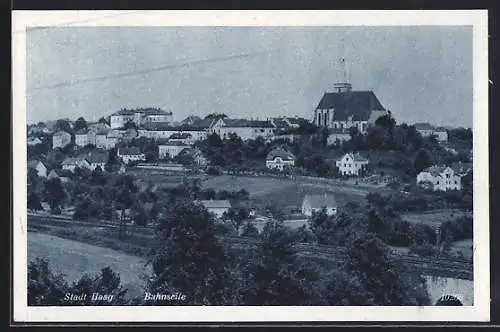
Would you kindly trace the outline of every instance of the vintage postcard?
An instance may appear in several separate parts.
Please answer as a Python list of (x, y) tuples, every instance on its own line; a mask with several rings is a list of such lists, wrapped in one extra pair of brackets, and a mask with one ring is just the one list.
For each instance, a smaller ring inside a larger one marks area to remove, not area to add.
[(13, 276), (14, 320), (28, 322), (215, 322), (410, 321), (489, 321), (488, 42), (487, 11), (79, 11), (13, 12), (13, 89), (14, 161)]

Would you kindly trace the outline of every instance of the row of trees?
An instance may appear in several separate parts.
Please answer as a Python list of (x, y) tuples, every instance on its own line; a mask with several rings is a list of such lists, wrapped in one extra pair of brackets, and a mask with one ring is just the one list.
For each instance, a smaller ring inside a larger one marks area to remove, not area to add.
[[(255, 235), (259, 240), (255, 247), (239, 250), (226, 246), (217, 238), (216, 222), (204, 207), (187, 200), (178, 200), (159, 221), (156, 240), (150, 255), (151, 276), (144, 289), (150, 293), (172, 294), (177, 293), (186, 294), (185, 302), (162, 301), (144, 302), (142, 298), (130, 300), (129, 304), (142, 305), (428, 305), (429, 301), (424, 279), (411, 274), (391, 259), (386, 245), (374, 234), (359, 229), (347, 240), (347, 258), (334, 267), (303, 259), (293, 246), (300, 240), (296, 232), (275, 221), (267, 223), (260, 235)], [(40, 305), (60, 305), (61, 292), (56, 292), (51, 296), (45, 295), (56, 289), (49, 278), (37, 288), (32, 287), (28, 290), (30, 302)], [(39, 278), (32, 273), (28, 275), (30, 285)], [(110, 292), (121, 292), (120, 288), (114, 287)], [(61, 283), (55, 279), (56, 286)]]

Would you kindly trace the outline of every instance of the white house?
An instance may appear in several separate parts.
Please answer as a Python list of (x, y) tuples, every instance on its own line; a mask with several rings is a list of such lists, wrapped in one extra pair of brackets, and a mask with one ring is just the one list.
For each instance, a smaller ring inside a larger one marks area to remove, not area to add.
[(75, 133), (75, 145), (81, 147), (83, 147), (89, 144), (88, 134), (86, 130), (80, 130)]
[(362, 170), (363, 166), (368, 165), (368, 160), (364, 158), (358, 153), (348, 153), (343, 156), (340, 159), (336, 160), (336, 165), (341, 175), (350, 175), (359, 176), (361, 170)]
[(167, 154), (172, 158), (173, 158), (183, 151), (185, 149), (190, 147), (191, 145), (180, 142), (169, 142), (171, 141), (164, 143), (158, 145), (158, 150), (159, 158), (161, 159), (165, 158)]
[(69, 144), (71, 143), (71, 136), (72, 135), (67, 132), (63, 131), (59, 131), (55, 133), (54, 133), (52, 137), (52, 145), (53, 149), (59, 148), (63, 148)]
[(328, 194), (324, 194), (314, 195), (305, 195), (302, 205), (302, 214), (310, 217), (314, 213), (320, 212), (324, 208), (327, 214), (328, 215), (335, 215), (337, 212), (337, 204), (335, 198), (332, 194)]
[(282, 171), (285, 167), (290, 166), (290, 167), (294, 166), (295, 162), (295, 156), (291, 153), (280, 147), (277, 147), (269, 152), (266, 158), (266, 167), (269, 169), (276, 169)]
[(222, 217), (223, 214), (228, 211), (231, 207), (229, 200), (201, 200), (198, 202), (205, 206), (209, 213), (212, 213), (218, 218)]
[(117, 152), (117, 156), (122, 159), (122, 160), (125, 164), (129, 164), (130, 162), (139, 161), (145, 161), (145, 157), (144, 153), (142, 153), (138, 147), (130, 147), (128, 148), (119, 148)]
[(43, 177), (47, 177), (47, 168), (41, 161), (37, 160), (29, 160), (28, 163), (28, 168), (35, 169), (37, 172), (38, 176)]
[(418, 185), (435, 191), (461, 190), (461, 178), (464, 174), (462, 176), (456, 173), (452, 167), (444, 166), (432, 166), (425, 169), (418, 174), (416, 180)]
[(259, 137), (268, 138), (274, 135), (275, 127), (271, 121), (248, 120), (246, 119), (231, 119), (225, 118), (223, 119), (219, 119), (212, 127), (211, 131), (216, 133), (222, 138), (227, 138), (229, 134), (233, 133), (239, 136), (242, 140), (255, 139)]
[(90, 165), (86, 158), (81, 156), (79, 157), (68, 157), (63, 160), (62, 165), (62, 169), (65, 170), (69, 171), (74, 172), (75, 168), (83, 168), (90, 169)]

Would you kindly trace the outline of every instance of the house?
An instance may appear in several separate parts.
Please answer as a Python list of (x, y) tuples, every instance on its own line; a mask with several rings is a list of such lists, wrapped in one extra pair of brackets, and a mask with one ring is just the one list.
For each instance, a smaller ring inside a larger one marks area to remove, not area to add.
[(117, 130), (111, 130), (106, 134), (105, 149), (107, 149), (108, 150), (114, 148), (118, 143), (121, 136), (121, 133)]
[(27, 164), (28, 168), (29, 168), (33, 169), (37, 171), (38, 176), (43, 177), (47, 177), (47, 172), (48, 170), (46, 166), (41, 161), (37, 160), (29, 160)]
[(100, 129), (99, 131), (95, 133), (95, 147), (101, 149), (107, 149), (108, 144), (107, 139), (108, 133), (112, 130), (110, 129)]
[(174, 134), (178, 133), (179, 131), (178, 127), (174, 127), (171, 123), (155, 122), (151, 122), (142, 125), (138, 130), (138, 137), (144, 137), (156, 140), (163, 139), (167, 139)]
[(191, 133), (187, 132), (179, 132), (171, 135), (168, 140), (170, 141), (168, 142), (175, 142), (187, 144), (193, 144), (194, 142), (193, 136)]
[(337, 212), (337, 204), (335, 198), (332, 194), (328, 194), (324, 194), (312, 195), (309, 194), (305, 196), (303, 201), (301, 210), (303, 215), (311, 216), (315, 213), (319, 212), (324, 208), (328, 216), (329, 215), (335, 215)]
[(158, 145), (158, 150), (159, 158), (161, 159), (166, 158), (167, 154), (171, 157), (169, 158), (173, 158), (176, 156), (182, 151), (185, 149), (190, 147), (190, 145), (180, 142), (171, 142), (169, 141)]
[(338, 168), (341, 175), (350, 175), (359, 176), (362, 169), (365, 165), (368, 165), (368, 160), (364, 158), (358, 153), (347, 153), (336, 161), (336, 167)]
[(75, 168), (83, 168), (90, 169), (90, 165), (86, 158), (81, 156), (77, 157), (68, 157), (63, 160), (62, 165), (62, 169), (65, 170), (73, 172), (75, 171)]
[(200, 200), (199, 203), (201, 203), (208, 211), (208, 212), (213, 214), (218, 218), (222, 217), (223, 214), (228, 211), (231, 207), (231, 203), (227, 200)]
[(267, 138), (273, 136), (275, 131), (275, 127), (271, 121), (252, 120), (242, 119), (231, 119), (225, 118), (223, 119), (219, 119), (212, 127), (212, 131), (218, 134), (222, 138), (227, 138), (229, 134), (233, 133), (237, 135), (243, 140), (255, 139), (259, 137)]
[(54, 169), (50, 171), (47, 177), (49, 180), (55, 178), (59, 178), (61, 182), (65, 183), (71, 180), (72, 174), (70, 171), (66, 170), (56, 169)]
[(341, 128), (332, 128), (328, 130), (327, 144), (328, 146), (335, 145), (339, 144), (343, 142), (348, 141), (352, 138), (349, 132), (349, 128), (339, 129)]
[(63, 148), (69, 144), (71, 143), (71, 136), (72, 135), (67, 132), (63, 131), (58, 131), (53, 134), (52, 139), (52, 148), (54, 149), (59, 148)]
[(97, 150), (90, 151), (85, 158), (88, 162), (90, 166), (89, 169), (94, 170), (98, 167), (100, 167), (103, 171), (105, 170), (105, 166), (109, 159), (109, 153), (106, 151), (100, 151), (96, 149)]
[(27, 141), (27, 145), (32, 146), (39, 144), (43, 143), (42, 142), (42, 140), (41, 140), (37, 137), (29, 137)]
[(465, 174), (461, 173), (457, 174), (458, 169), (454, 169), (448, 166), (432, 166), (425, 169), (418, 174), (416, 181), (418, 185), (424, 188), (430, 189), (434, 191), (440, 191), (461, 190), (461, 179)]
[(113, 113), (110, 117), (110, 124), (112, 129), (119, 128), (123, 128), (127, 122), (134, 122), (138, 126), (148, 123), (153, 123), (157, 122), (162, 123), (172, 123), (172, 112), (168, 112), (157, 108), (145, 108), (141, 109), (131, 110), (123, 109), (117, 112)]
[(446, 128), (442, 127), (435, 127), (428, 123), (415, 123), (414, 126), (416, 130), (420, 133), (422, 137), (426, 137), (435, 136), (436, 138), (439, 142), (446, 142), (448, 139), (448, 132)]
[[(357, 127), (360, 133), (365, 134), (369, 125), (373, 125), (379, 117), (390, 114), (390, 112), (384, 108), (376, 96), (373, 91), (353, 91), (350, 83), (341, 82), (343, 83), (334, 83), (334, 92), (326, 92), (321, 99), (314, 111), (313, 119), (313, 123), (319, 127), (325, 127), (330, 129), (334, 129), (337, 134), (345, 134), (339, 137), (340, 139), (345, 137), (351, 127)], [(335, 141), (337, 137), (335, 137), (330, 140)]]
[(144, 153), (142, 153), (138, 147), (130, 147), (128, 148), (119, 148), (117, 152), (117, 156), (126, 164), (129, 164), (130, 162), (139, 161), (145, 161), (145, 157)]
[(87, 130), (82, 129), (76, 132), (75, 133), (75, 145), (81, 147), (83, 147), (89, 144), (89, 142)]
[(282, 171), (286, 166), (290, 167), (294, 166), (295, 162), (295, 156), (281, 147), (277, 147), (269, 152), (266, 158), (266, 167), (269, 169), (276, 169)]

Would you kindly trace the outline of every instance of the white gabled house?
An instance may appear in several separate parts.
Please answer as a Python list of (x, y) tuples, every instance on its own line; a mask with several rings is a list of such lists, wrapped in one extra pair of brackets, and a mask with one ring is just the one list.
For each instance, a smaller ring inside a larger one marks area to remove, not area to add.
[(440, 191), (461, 190), (461, 181), (462, 177), (466, 175), (469, 171), (460, 171), (448, 166), (432, 166), (425, 169), (418, 174), (416, 179), (417, 185), (435, 191)]
[(145, 154), (141, 152), (139, 148), (137, 147), (130, 147), (128, 148), (119, 148), (117, 152), (117, 156), (126, 164), (129, 164), (130, 162), (141, 161), (145, 161)]
[(336, 160), (336, 166), (339, 170), (340, 174), (343, 175), (359, 176), (361, 171), (364, 166), (368, 165), (368, 160), (364, 158), (358, 153), (348, 153), (343, 156), (340, 159)]
[(266, 158), (266, 167), (269, 169), (276, 169), (282, 171), (286, 166), (293, 167), (295, 164), (295, 156), (291, 153), (280, 147), (277, 147), (269, 152)]
[(312, 195), (305, 195), (302, 205), (301, 211), (303, 215), (309, 216), (309, 217), (313, 215), (313, 213), (317, 213), (324, 209), (325, 209), (327, 215), (335, 215), (337, 212), (337, 204), (335, 198), (333, 194), (328, 194), (324, 194)]
[(160, 159), (166, 158), (167, 153), (171, 159), (178, 155), (184, 150), (191, 147), (191, 145), (180, 142), (173, 142), (167, 141), (169, 142), (165, 142), (158, 145), (158, 154)]

